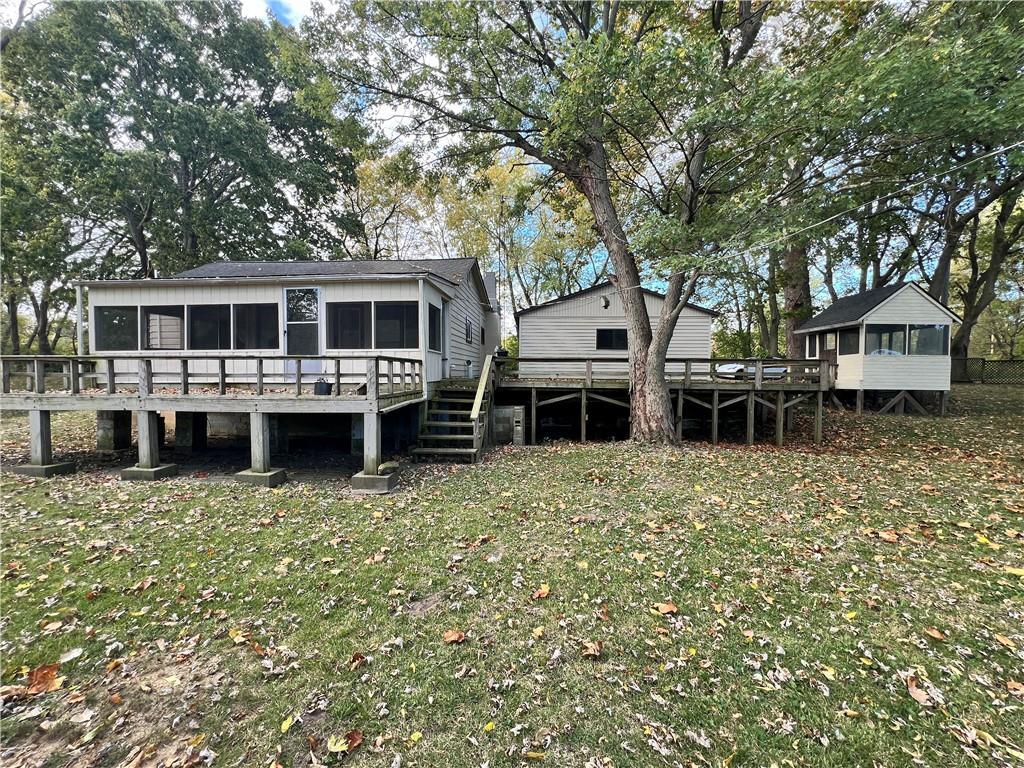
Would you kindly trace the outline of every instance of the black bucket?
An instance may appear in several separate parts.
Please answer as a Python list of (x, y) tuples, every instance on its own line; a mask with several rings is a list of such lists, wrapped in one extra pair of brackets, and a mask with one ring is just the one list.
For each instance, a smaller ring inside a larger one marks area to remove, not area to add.
[(331, 395), (333, 387), (331, 383), (323, 380), (319, 380), (314, 383), (313, 391), (315, 395)]

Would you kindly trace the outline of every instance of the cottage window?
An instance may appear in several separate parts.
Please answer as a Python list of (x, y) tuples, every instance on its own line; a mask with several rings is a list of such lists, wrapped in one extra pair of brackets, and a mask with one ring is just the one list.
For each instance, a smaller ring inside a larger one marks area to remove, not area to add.
[(428, 348), (433, 351), (440, 352), (442, 343), (441, 324), (441, 309), (429, 303), (428, 308)]
[(906, 326), (897, 324), (875, 324), (866, 326), (865, 345), (865, 354), (875, 356), (902, 356), (906, 354)]
[(465, 319), (465, 341), (467, 344), (472, 343), (473, 334), (472, 333), (472, 323), (468, 315)]
[(151, 350), (182, 350), (184, 346), (184, 306), (152, 306), (142, 308), (145, 339), (145, 348)]
[(948, 355), (949, 326), (942, 324), (934, 325), (909, 325), (909, 355)]
[(827, 332), (824, 337), (824, 351), (831, 351), (836, 349), (836, 334), (833, 332)]
[(807, 335), (807, 358), (817, 358), (817, 335), (812, 333)]
[(111, 306), (109, 307), (94, 307), (94, 314), (95, 328), (93, 334), (93, 343), (96, 351), (126, 351), (139, 349), (138, 311), (136, 307)]
[(193, 305), (188, 308), (188, 347), (192, 350), (224, 350), (231, 349), (231, 318), (230, 305)]
[(279, 305), (275, 303), (260, 303), (258, 304), (234, 304), (234, 348), (241, 350), (279, 350)]
[(838, 332), (838, 355), (846, 355), (859, 354), (860, 350), (860, 331), (858, 327), (851, 329), (845, 329)]
[(596, 334), (596, 350), (628, 350), (628, 341), (626, 329), (597, 329)]
[(418, 334), (418, 302), (377, 302), (375, 306), (376, 348), (383, 349), (415, 349), (419, 347)]
[(368, 349), (372, 347), (371, 302), (332, 302), (327, 304), (328, 338), (328, 347), (334, 349)]

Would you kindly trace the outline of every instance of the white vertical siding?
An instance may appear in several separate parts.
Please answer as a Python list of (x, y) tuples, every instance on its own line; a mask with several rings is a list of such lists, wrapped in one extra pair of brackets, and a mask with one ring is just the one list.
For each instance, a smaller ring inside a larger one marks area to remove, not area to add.
[[(596, 291), (524, 314), (520, 317), (519, 330), (520, 356), (525, 357), (589, 358), (598, 361), (602, 358), (626, 358), (627, 350), (597, 350), (596, 345), (597, 329), (626, 327), (624, 311), (616, 290), (610, 286), (607, 291)], [(679, 315), (668, 350), (668, 358), (709, 358), (711, 354), (711, 335), (712, 315), (687, 307)], [(529, 376), (582, 376), (585, 372), (585, 363), (523, 363), (520, 367), (521, 374)], [(629, 374), (625, 363), (594, 363), (593, 372), (596, 377), (620, 377)], [(663, 299), (645, 293), (645, 301), (652, 326), (656, 329)], [(683, 364), (669, 364), (666, 369), (672, 373), (682, 372)]]
[(885, 301), (865, 316), (864, 323), (950, 324), (951, 320), (948, 314), (931, 300), (925, 296), (915, 287), (909, 285)]
[[(470, 273), (458, 287), (449, 305), (448, 331), (449, 337), (449, 369), (451, 377), (459, 377), (468, 375), (470, 367), (472, 376), (478, 376), (485, 356), (484, 346), (481, 342), (481, 330), (484, 326), (484, 312), (480, 295)], [(470, 339), (466, 340), (466, 322), (468, 318), (470, 327)]]

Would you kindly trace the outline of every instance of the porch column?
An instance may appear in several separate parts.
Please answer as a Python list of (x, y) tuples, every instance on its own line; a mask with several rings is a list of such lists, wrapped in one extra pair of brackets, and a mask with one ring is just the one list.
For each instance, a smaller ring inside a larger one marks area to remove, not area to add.
[(352, 489), (358, 492), (380, 494), (389, 492), (397, 486), (399, 478), (397, 463), (389, 463), (381, 468), (381, 414), (374, 411), (363, 413), (363, 470), (352, 476), (351, 481)]
[(381, 460), (381, 416), (377, 413), (363, 413), (363, 473), (367, 475), (377, 475)]
[(159, 452), (160, 444), (159, 417), (156, 411), (137, 411), (138, 444), (138, 462), (136, 466), (124, 469), (121, 473), (121, 480), (156, 480), (174, 476), (179, 472), (176, 464), (161, 464)]
[(54, 463), (52, 451), (51, 412), (47, 410), (29, 410), (28, 414), (30, 434), (30, 463), (9, 467), (10, 471), (19, 474), (35, 477), (48, 477), (60, 474), (66, 474), (74, 471), (74, 464), (69, 462), (59, 463)]
[(108, 451), (125, 450), (131, 447), (131, 413), (127, 411), (98, 411), (96, 417), (96, 431), (97, 449), (101, 451)]
[(271, 415), (263, 412), (253, 412), (249, 414), (250, 420), (249, 428), (251, 460), (249, 469), (235, 475), (236, 479), (242, 482), (270, 487), (276, 486), (286, 481), (286, 474), (284, 469), (272, 469), (271, 464)]

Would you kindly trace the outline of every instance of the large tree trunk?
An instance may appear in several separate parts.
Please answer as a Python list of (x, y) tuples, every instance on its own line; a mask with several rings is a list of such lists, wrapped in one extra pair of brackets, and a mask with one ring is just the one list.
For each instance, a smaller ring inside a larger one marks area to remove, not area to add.
[(796, 328), (811, 316), (813, 310), (811, 297), (808, 258), (805, 244), (787, 248), (782, 254), (782, 270), (781, 279), (783, 286), (786, 339), (786, 355), (792, 359), (803, 359), (805, 355), (805, 348), (801, 338), (796, 333)]
[(608, 178), (607, 160), (604, 148), (598, 141), (591, 145), (586, 164), (573, 180), (591, 205), (597, 228), (607, 249), (616, 274), (615, 281), (625, 317), (629, 350), (629, 364), (631, 399), (631, 438), (638, 441), (657, 443), (676, 442), (669, 391), (665, 375), (665, 353), (651, 352), (653, 334), (635, 259), (629, 249), (628, 242), (612, 200)]
[(9, 332), (11, 348), (11, 354), (18, 356), (21, 352), (20, 327), (18, 312), (19, 303), (16, 296), (12, 293), (7, 298), (5, 302), (8, 318)]

